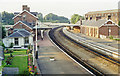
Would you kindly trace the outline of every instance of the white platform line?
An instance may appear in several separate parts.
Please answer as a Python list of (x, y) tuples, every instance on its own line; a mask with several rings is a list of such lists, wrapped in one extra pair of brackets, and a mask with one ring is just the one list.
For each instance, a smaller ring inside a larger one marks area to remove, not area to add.
[(47, 34), (50, 41), (59, 49), (61, 50), (59, 51), (63, 51), (61, 52), (65, 53), (66, 57), (67, 56), (79, 65), (84, 69), (90, 73), (92, 75), (97, 76), (95, 75), (90, 71), (82, 65), (75, 60), (65, 52), (59, 47), (55, 44), (49, 36), (48, 34)]

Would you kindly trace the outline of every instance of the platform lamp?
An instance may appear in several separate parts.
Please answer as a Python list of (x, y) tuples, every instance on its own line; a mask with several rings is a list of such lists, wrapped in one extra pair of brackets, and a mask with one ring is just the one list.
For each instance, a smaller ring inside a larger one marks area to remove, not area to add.
[[(34, 52), (35, 54), (34, 43), (33, 41), (33, 68), (34, 68), (35, 64), (35, 59), (34, 61), (35, 56)], [(33, 70), (34, 70), (34, 69), (33, 69)]]
[(38, 49), (37, 44), (37, 30), (38, 22), (36, 25), (36, 59), (38, 59), (38, 50), (37, 47)]

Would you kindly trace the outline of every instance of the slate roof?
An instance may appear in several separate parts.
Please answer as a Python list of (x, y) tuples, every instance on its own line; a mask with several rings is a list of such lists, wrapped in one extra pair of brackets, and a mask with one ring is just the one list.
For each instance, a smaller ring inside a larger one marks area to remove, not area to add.
[[(29, 12), (35, 16), (39, 15), (38, 14), (38, 12)], [(15, 17), (16, 15), (20, 14), (20, 12), (14, 12)]]
[(31, 23), (29, 23), (25, 21), (20, 21), (22, 22), (28, 26), (32, 28), (33, 28), (33, 24)]
[(39, 15), (38, 14), (38, 12), (29, 12), (35, 16)]
[(14, 30), (14, 33), (13, 33), (7, 37), (27, 37), (31, 35), (31, 33), (24, 29), (18, 29), (20, 30), (15, 31), (17, 30)]
[(100, 27), (103, 23), (104, 25), (107, 20), (105, 19), (101, 19), (97, 21), (93, 20), (86, 20), (82, 21), (82, 25), (89, 26)]
[(3, 52), (3, 48), (4, 47), (0, 46), (0, 60), (4, 59)]

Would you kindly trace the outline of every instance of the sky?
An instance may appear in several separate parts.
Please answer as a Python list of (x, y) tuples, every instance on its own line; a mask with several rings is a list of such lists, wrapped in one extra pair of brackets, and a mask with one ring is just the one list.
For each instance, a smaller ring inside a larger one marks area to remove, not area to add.
[(49, 13), (53, 13), (58, 15), (60, 16), (64, 16), (69, 18), (70, 19), (73, 14), (76, 14), (83, 15), (88, 12), (93, 11), (99, 11), (104, 10), (117, 9), (118, 7), (118, 3), (120, 0), (0, 0), (0, 12), (6, 11), (9, 12), (21, 12), (22, 10), (22, 5), (28, 5), (30, 7), (30, 11), (39, 12), (41, 12), (43, 15), (44, 16)]

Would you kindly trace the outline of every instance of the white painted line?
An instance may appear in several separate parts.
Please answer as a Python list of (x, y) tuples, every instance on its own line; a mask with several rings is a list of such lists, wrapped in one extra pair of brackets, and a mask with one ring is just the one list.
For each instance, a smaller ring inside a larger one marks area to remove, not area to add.
[(59, 49), (61, 50), (59, 51), (63, 51), (61, 52), (65, 53), (66, 57), (67, 56), (79, 65), (84, 69), (90, 73), (91, 75), (95, 76), (97, 75), (95, 75), (90, 71), (82, 65), (75, 60), (65, 52), (59, 47), (55, 44), (49, 36), (47, 33), (47, 35), (48, 37), (51, 42)]

